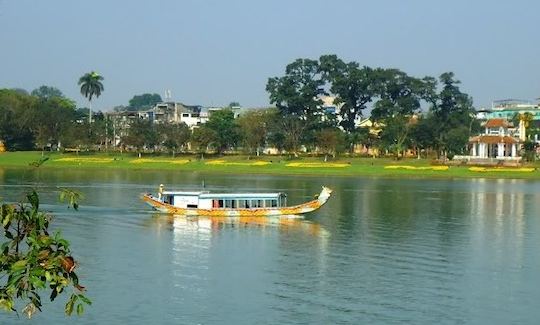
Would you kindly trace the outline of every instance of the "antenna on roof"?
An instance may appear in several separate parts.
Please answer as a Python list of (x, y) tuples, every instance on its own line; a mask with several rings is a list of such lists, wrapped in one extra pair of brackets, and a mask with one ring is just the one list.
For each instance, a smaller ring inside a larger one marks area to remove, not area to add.
[(167, 102), (171, 101), (172, 97), (171, 94), (171, 90), (166, 90), (165, 93), (165, 102)]

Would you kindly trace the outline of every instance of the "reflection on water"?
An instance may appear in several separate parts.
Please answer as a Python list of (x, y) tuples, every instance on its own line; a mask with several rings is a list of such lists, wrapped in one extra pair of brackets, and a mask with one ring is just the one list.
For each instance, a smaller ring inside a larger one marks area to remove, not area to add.
[(203, 216), (199, 217), (186, 216), (182, 215), (172, 215), (155, 213), (150, 220), (153, 227), (155, 227), (159, 230), (164, 228), (171, 229), (177, 234), (190, 233), (211, 234), (223, 229), (256, 228), (262, 230), (269, 228), (277, 228), (283, 231), (292, 229), (304, 232), (313, 236), (322, 237), (328, 236), (328, 232), (319, 224), (306, 220), (301, 216), (263, 217), (207, 217)]

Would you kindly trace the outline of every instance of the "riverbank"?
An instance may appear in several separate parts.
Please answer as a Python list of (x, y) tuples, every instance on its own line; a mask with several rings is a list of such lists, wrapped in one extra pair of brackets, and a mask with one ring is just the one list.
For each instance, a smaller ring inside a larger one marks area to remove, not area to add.
[(173, 158), (169, 156), (144, 156), (140, 158), (134, 155), (123, 153), (75, 154), (49, 153), (42, 156), (41, 152), (7, 152), (0, 154), (0, 167), (31, 167), (40, 164), (41, 168), (97, 169), (172, 170), (191, 172), (242, 174), (312, 175), (329, 176), (372, 176), (395, 177), (462, 178), (511, 178), (540, 179), (540, 172), (537, 165), (533, 165), (522, 168), (509, 168), (431, 165), (429, 160), (421, 159), (404, 159), (399, 161), (385, 158), (345, 158), (325, 162), (319, 157), (307, 157), (299, 159), (289, 160), (279, 156), (268, 156), (260, 157), (232, 156), (215, 157), (209, 156), (204, 159), (192, 155)]

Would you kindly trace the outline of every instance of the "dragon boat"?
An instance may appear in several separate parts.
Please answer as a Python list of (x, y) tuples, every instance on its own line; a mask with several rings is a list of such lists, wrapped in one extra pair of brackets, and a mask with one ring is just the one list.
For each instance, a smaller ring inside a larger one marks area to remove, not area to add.
[(147, 193), (142, 195), (142, 200), (155, 209), (161, 212), (180, 215), (191, 216), (230, 217), (257, 216), (274, 216), (299, 215), (311, 212), (318, 209), (327, 202), (331, 195), (332, 190), (324, 186), (318, 196), (314, 199), (310, 201), (296, 205), (287, 206), (287, 195), (281, 192), (271, 193), (212, 193), (209, 191), (168, 191), (164, 190), (164, 185), (160, 184), (157, 196)]

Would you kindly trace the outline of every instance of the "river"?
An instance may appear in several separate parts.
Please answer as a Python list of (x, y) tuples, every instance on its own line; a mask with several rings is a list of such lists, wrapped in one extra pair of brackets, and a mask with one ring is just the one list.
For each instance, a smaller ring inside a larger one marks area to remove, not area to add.
[[(540, 182), (523, 180), (458, 179), (454, 180), (330, 177), (186, 174), (170, 171), (137, 171), (91, 170), (84, 171), (0, 169), (0, 196), (7, 201), (18, 201), (28, 189), (37, 188), (44, 207), (56, 215), (53, 226), (71, 241), (80, 279), (93, 303), (81, 317), (65, 317), (63, 311), (66, 295), (44, 306), (44, 311), (28, 321), (13, 314), (0, 313), (0, 323), (79, 324), (442, 324), (536, 324), (540, 318), (540, 310), (536, 304), (540, 301)], [(154, 213), (138, 199), (141, 192), (156, 192), (159, 182), (170, 188), (200, 189), (204, 183), (206, 190), (253, 191), (285, 191), (291, 204), (310, 200), (325, 185), (334, 189), (334, 195), (324, 207), (302, 219), (218, 219), (171, 217)], [(64, 187), (84, 192), (80, 210), (76, 212), (57, 202), (57, 190)]]

